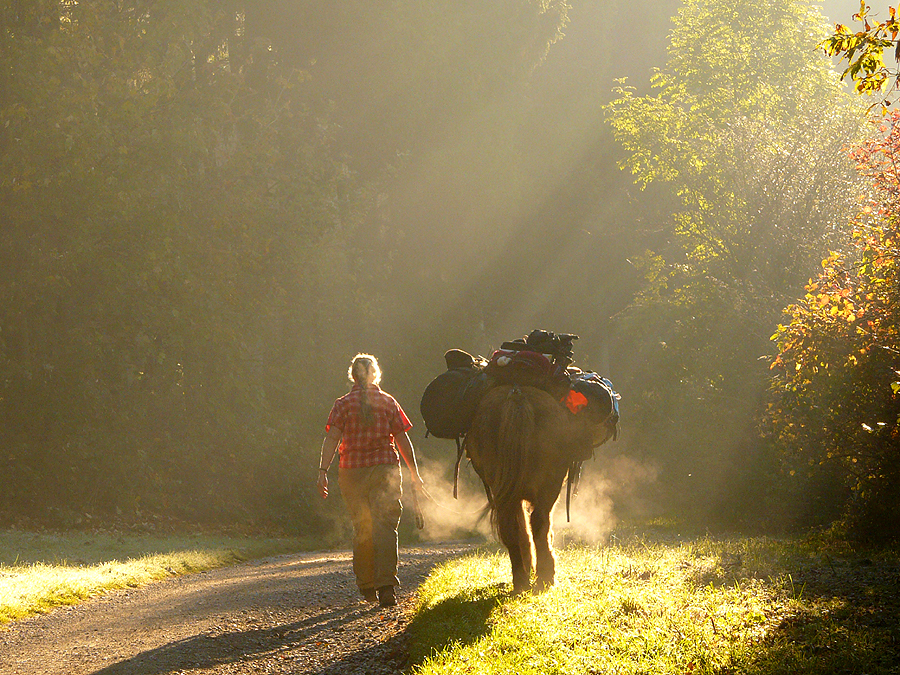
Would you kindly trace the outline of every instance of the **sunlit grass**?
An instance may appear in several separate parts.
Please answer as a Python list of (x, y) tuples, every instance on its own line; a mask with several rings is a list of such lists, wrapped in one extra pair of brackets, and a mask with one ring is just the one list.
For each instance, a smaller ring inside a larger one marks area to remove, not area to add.
[(310, 548), (309, 543), (294, 539), (237, 538), (207, 535), (178, 537), (128, 536), (109, 534), (55, 534), (0, 531), (0, 625), (63, 605), (72, 605), (110, 590), (140, 586), (163, 578), (222, 567), (255, 557)]
[[(559, 552), (558, 584), (542, 596), (510, 597), (508, 563), (505, 553), (482, 553), (445, 564), (422, 587), (412, 628), (414, 674), (449, 673), (746, 673), (899, 672), (891, 665), (900, 658), (895, 589), (893, 599), (881, 595), (877, 574), (863, 583), (852, 564), (841, 562), (847, 589), (827, 591), (840, 573), (833, 560), (801, 545), (758, 539), (723, 541), (705, 539), (681, 544), (650, 544), (640, 541), (598, 548), (570, 548)], [(870, 602), (853, 602), (854, 593), (869, 588)], [(809, 577), (810, 585), (800, 584), (797, 577)], [(896, 572), (896, 557), (888, 564)], [(820, 571), (829, 579), (816, 578)]]

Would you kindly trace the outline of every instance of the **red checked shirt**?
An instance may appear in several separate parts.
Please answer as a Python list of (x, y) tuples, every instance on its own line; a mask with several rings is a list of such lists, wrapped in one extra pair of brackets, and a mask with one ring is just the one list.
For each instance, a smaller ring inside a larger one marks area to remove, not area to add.
[(405, 413), (395, 399), (375, 385), (370, 385), (365, 393), (372, 412), (372, 421), (370, 425), (364, 426), (360, 412), (360, 400), (363, 390), (359, 385), (354, 385), (349, 393), (335, 401), (326, 424), (326, 432), (333, 426), (341, 430), (342, 434), (339, 449), (340, 457), (339, 468), (357, 468), (368, 467), (384, 464), (399, 464), (399, 456), (394, 443), (394, 436), (408, 431), (412, 426)]

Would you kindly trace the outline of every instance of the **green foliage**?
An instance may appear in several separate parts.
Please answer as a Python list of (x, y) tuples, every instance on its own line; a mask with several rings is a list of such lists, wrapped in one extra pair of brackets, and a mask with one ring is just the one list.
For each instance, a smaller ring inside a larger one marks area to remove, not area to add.
[(807, 285), (805, 297), (785, 310), (789, 321), (779, 327), (773, 338), (779, 350), (774, 364), (772, 424), (791, 474), (803, 476), (834, 471), (853, 497), (843, 506), (854, 535), (888, 540), (900, 536), (897, 524), (900, 511), (897, 488), (900, 483), (900, 350), (900, 225), (897, 197), (900, 186), (895, 163), (900, 146), (899, 116), (896, 112), (880, 125), (882, 136), (861, 146), (854, 154), (872, 187), (866, 203), (857, 219), (853, 254), (832, 253), (822, 261), (822, 271)]
[(813, 50), (826, 29), (824, 20), (812, 3), (798, 0), (780, 3), (745, 0), (735, 3), (706, 3), (687, 0), (674, 20), (667, 67), (653, 76), (653, 94), (639, 97), (624, 85), (606, 111), (617, 138), (627, 153), (622, 164), (642, 187), (652, 185), (669, 190), (678, 205), (647, 239), (650, 248), (634, 262), (645, 278), (644, 288), (618, 322), (623, 349), (634, 354), (631, 381), (622, 387), (634, 393), (633, 424), (642, 429), (639, 442), (671, 469), (674, 489), (696, 506), (708, 506), (720, 480), (743, 472), (767, 375), (758, 358), (771, 350), (766, 341), (785, 303), (803, 283), (824, 251), (839, 241), (853, 196), (848, 188), (853, 176), (841, 147), (860, 133), (861, 111), (843, 91), (828, 61)]
[(0, 389), (0, 510), (5, 518), (25, 517), (59, 526), (88, 526), (99, 520), (152, 525), (183, 520), (314, 529), (329, 526), (335, 507), (315, 499), (314, 474), (322, 423), (333, 398), (343, 392), (343, 366), (356, 350), (392, 347), (390, 357), (403, 352), (396, 283), (408, 274), (420, 223), (398, 222), (398, 186), (426, 165), (418, 142), (434, 141), (458, 112), (486, 111), (498, 148), (483, 172), (457, 172), (473, 185), (488, 184), (498, 195), (520, 169), (513, 156), (516, 119), (502, 119), (502, 107), (487, 105), (497, 88), (522, 84), (561, 34), (569, 5), (557, 1), (466, 3), (452, 8), (411, 1), (395, 3), (172, 0), (117, 2), (9, 2), (0, 7)]
[[(200, 2), (164, 3), (152, 9), (91, 2), (63, 5), (54, 29), (34, 37), (11, 26), (5, 32), (0, 188), (4, 207), (2, 308), (2, 427), (4, 462), (18, 474), (2, 498), (7, 509), (17, 503), (40, 515), (47, 508), (139, 517), (145, 512), (204, 518), (255, 497), (250, 486), (261, 464), (285, 461), (286, 444), (297, 437), (284, 413), (299, 402), (285, 366), (299, 366), (295, 358), (276, 362), (289, 346), (283, 332), (301, 317), (322, 313), (316, 302), (295, 303), (311, 280), (307, 271), (315, 247), (343, 221), (352, 226), (354, 204), (362, 204), (316, 120), (305, 113), (303, 73), (257, 62), (242, 49), (242, 17)], [(251, 64), (267, 68), (263, 89), (253, 82)]]

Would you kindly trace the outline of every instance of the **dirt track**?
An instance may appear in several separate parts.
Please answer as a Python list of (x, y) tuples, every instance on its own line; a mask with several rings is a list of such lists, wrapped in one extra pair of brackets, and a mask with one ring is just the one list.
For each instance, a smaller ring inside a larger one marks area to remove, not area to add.
[(445, 544), (401, 550), (399, 606), (387, 610), (361, 601), (355, 586), (349, 553), (317, 553), (274, 557), (229, 568), (167, 580), (138, 589), (115, 592), (83, 604), (17, 622), (0, 631), (0, 675), (160, 675), (172, 673), (254, 673), (385, 674), (401, 672), (406, 664), (406, 629), (415, 589), (435, 564), (468, 550), (466, 544)]

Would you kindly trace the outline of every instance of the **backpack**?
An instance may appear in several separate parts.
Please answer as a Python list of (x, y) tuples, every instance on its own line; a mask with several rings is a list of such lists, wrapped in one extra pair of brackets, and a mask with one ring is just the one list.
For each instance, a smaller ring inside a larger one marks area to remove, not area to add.
[(608, 430), (613, 441), (618, 437), (619, 405), (620, 395), (614, 391), (611, 381), (593, 372), (570, 369), (571, 384), (569, 393), (563, 402), (573, 414), (584, 415), (596, 426), (605, 426)]
[(444, 354), (448, 369), (433, 379), (426, 388), (420, 402), (420, 411), (427, 430), (426, 435), (447, 439), (458, 439), (465, 435), (469, 428), (480, 400), (489, 387), (489, 378), (484, 373), (484, 362), (462, 351), (453, 349)]

